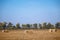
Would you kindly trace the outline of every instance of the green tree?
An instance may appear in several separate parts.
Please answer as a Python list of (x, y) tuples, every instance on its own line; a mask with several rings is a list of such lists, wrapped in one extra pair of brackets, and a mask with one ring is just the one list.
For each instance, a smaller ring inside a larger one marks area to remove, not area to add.
[(49, 24), (48, 22), (47, 27), (49, 30), (52, 26), (52, 24), (50, 23)]
[(30, 29), (30, 24), (26, 24), (28, 29)]
[(21, 28), (19, 23), (17, 23), (16, 26), (17, 29), (20, 29)]
[(51, 25), (51, 29), (55, 29), (56, 27), (53, 25)]
[(35, 27), (33, 28), (37, 29), (37, 23), (36, 23), (32, 25)]
[(2, 24), (0, 21), (0, 30), (3, 29)]
[(32, 29), (32, 24), (30, 24), (30, 28)]
[(4, 29), (5, 30), (6, 29), (6, 25), (7, 23), (6, 22), (2, 22), (1, 24), (0, 22), (0, 29)]
[(11, 26), (14, 28), (11, 29), (16, 29), (15, 25)]
[(10, 21), (7, 26), (7, 29), (13, 29), (14, 28), (12, 23)]
[(4, 31), (6, 28), (6, 24), (8, 23), (4, 22), (2, 24)]
[(48, 23), (44, 22), (42, 28), (45, 29), (47, 28), (47, 24)]
[(22, 24), (22, 27), (23, 29), (27, 29), (28, 28), (26, 24)]
[(40, 24), (39, 23), (39, 28), (42, 29), (42, 25)]
[(57, 22), (55, 25), (56, 28), (60, 29), (60, 22)]

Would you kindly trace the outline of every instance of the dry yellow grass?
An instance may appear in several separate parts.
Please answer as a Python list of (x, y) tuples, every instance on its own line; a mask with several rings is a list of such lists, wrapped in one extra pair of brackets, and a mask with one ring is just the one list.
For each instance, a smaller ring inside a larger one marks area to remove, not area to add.
[(25, 34), (24, 31), (25, 30), (11, 30), (7, 33), (8, 32), (1, 32), (0, 30), (0, 40), (60, 40), (60, 30), (58, 28), (57, 32), (49, 32), (49, 30), (33, 30), (33, 33), (30, 34), (30, 33)]

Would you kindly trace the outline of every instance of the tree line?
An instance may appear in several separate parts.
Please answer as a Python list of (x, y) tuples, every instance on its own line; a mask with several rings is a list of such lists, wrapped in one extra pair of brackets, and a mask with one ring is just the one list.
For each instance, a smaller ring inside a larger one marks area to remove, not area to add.
[(21, 26), (18, 22), (16, 25), (13, 25), (10, 21), (9, 23), (5, 22), (0, 22), (0, 30), (5, 29), (56, 29), (54, 28), (59, 29), (60, 29), (60, 22), (57, 22), (57, 23), (53, 25), (54, 24), (44, 22), (43, 24), (38, 23), (40, 24), (35, 23), (33, 24), (23, 24)]

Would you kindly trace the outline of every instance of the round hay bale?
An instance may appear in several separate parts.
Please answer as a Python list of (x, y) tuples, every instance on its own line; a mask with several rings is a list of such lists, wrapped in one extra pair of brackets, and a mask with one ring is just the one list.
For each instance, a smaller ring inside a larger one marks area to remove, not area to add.
[(24, 33), (28, 32), (26, 31), (28, 30), (24, 30)]
[(52, 32), (52, 29), (49, 29), (49, 32)]
[(3, 29), (2, 32), (5, 32)]
[(56, 29), (49, 29), (49, 32), (56, 32), (58, 30)]
[(24, 33), (27, 34), (33, 34), (33, 30), (25, 30)]
[(56, 32), (58, 30), (54, 29), (53, 28), (53, 32)]
[(30, 34), (33, 34), (33, 31), (31, 30), (27, 32)]
[(2, 32), (10, 32), (7, 30), (2, 30)]
[(5, 30), (5, 32), (10, 32), (7, 30)]

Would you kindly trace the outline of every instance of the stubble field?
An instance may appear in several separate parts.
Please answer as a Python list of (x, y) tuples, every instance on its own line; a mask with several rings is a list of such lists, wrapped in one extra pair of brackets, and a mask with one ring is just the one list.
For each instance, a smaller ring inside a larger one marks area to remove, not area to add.
[(25, 32), (25, 30), (10, 30), (7, 32), (1, 32), (1, 29), (0, 32), (0, 40), (60, 40), (60, 29), (57, 30), (57, 32), (49, 32), (49, 30), (37, 30), (30, 31), (30, 30), (33, 30), (31, 29), (29, 30), (30, 32)]

